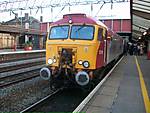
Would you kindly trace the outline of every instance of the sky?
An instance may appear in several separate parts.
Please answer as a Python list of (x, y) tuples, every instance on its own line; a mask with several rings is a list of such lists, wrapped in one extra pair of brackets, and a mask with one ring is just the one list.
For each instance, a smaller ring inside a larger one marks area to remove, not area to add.
[[(129, 19), (131, 18), (130, 13), (130, 2), (126, 2), (122, 3), (113, 3), (113, 6), (111, 10), (111, 4), (109, 3), (105, 3), (101, 9), (99, 8), (102, 6), (102, 2), (101, 4), (93, 4), (93, 10), (91, 10), (91, 5), (84, 5), (70, 6), (70, 10), (69, 12), (69, 8), (67, 5), (63, 10), (63, 7), (57, 7), (53, 8), (53, 11), (51, 11), (51, 8), (45, 8), (41, 10), (43, 11), (39, 10), (37, 12), (37, 9), (31, 11), (29, 10), (15, 11), (13, 12), (18, 13), (19, 17), (23, 17), (25, 13), (29, 13), (29, 16), (32, 16), (39, 20), (40, 20), (40, 16), (43, 16), (43, 22), (50, 22), (55, 21), (61, 18), (62, 18), (63, 14), (76, 13), (84, 13), (88, 15), (89, 16), (93, 17), (97, 19)], [(5, 21), (7, 21), (14, 18), (16, 16), (12, 13), (8, 12), (3, 12), (5, 13), (0, 13), (0, 22)]]

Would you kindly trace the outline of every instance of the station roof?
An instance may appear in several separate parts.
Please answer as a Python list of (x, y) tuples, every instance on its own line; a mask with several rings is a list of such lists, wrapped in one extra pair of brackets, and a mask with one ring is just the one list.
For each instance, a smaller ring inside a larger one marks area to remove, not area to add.
[(147, 28), (150, 28), (150, 8), (149, 10), (150, 6), (150, 1), (148, 0), (133, 0), (132, 15), (133, 13), (132, 20), (133, 21), (132, 24), (133, 33), (133, 37), (135, 40), (139, 40), (137, 39), (142, 36), (145, 31), (149, 29)]
[(14, 34), (12, 33), (17, 34), (25, 34), (34, 35), (38, 35), (45, 36), (46, 34), (47, 33), (39, 30), (33, 29), (26, 29), (21, 27), (10, 25), (0, 25), (0, 33), (10, 33)]
[(39, 22), (39, 20), (38, 20), (33, 17), (27, 17), (30, 19), (27, 19), (24, 17), (17, 17), (19, 18), (15, 18), (11, 20), (5, 22), (4, 24), (8, 25), (6, 24), (9, 23), (16, 23), (16, 20), (21, 21), (23, 22), (21, 23), (24, 23), (28, 21), (29, 20), (30, 20), (30, 22), (36, 21)]

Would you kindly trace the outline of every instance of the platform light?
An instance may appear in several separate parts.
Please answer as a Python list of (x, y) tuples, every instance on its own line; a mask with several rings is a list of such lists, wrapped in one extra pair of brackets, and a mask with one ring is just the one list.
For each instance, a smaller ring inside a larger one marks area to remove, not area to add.
[(141, 38), (142, 37), (137, 38), (140, 40)]
[(108, 35), (107, 39), (111, 39), (110, 35), (109, 37)]
[(29, 50), (32, 50), (32, 47), (29, 47)]
[(143, 34), (144, 35), (148, 34), (147, 33), (146, 30)]

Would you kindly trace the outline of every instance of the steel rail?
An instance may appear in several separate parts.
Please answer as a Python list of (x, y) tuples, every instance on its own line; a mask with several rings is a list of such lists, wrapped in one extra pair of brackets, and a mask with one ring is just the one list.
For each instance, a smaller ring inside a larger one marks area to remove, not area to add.
[(56, 91), (42, 99), (30, 106), (20, 112), (20, 113), (24, 113), (28, 111), (36, 106), (42, 102), (53, 96), (59, 92), (60, 91), (64, 89), (62, 88), (58, 89)]
[(44, 64), (45, 61), (37, 61), (39, 62), (35, 61), (37, 62), (26, 63), (20, 64), (13, 66), (14, 65), (5, 67), (0, 67), (0, 73), (11, 71), (12, 71), (20, 69), (34, 66)]
[[(33, 72), (33, 70), (29, 72), (26, 72), (19, 74), (14, 75), (13, 78), (16, 77), (14, 78), (17, 80), (10, 80), (13, 79), (9, 77), (11, 79), (9, 80), (2, 81), (2, 83), (0, 83), (0, 88), (8, 87), (8, 86), (22, 82), (30, 79), (35, 78), (39, 76), (39, 69), (36, 70), (38, 72), (35, 73), (35, 69)], [(20, 79), (16, 79), (18, 76), (19, 78)], [(8, 79), (8, 77), (6, 78)], [(23, 74), (25, 75), (22, 75)], [(30, 76), (29, 77), (29, 75), (30, 75)]]

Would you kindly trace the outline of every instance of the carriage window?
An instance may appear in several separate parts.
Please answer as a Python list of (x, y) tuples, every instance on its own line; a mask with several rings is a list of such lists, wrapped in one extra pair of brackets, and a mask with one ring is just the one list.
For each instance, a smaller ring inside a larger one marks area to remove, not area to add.
[(103, 38), (103, 29), (101, 28), (99, 28), (98, 33), (98, 39), (100, 42)]
[(88, 40), (92, 40), (94, 36), (94, 26), (84, 25), (73, 25), (71, 31), (71, 39), (75, 39)]
[(63, 26), (55, 26), (50, 29), (49, 39), (64, 39), (68, 38), (69, 30), (69, 26), (65, 25)]

